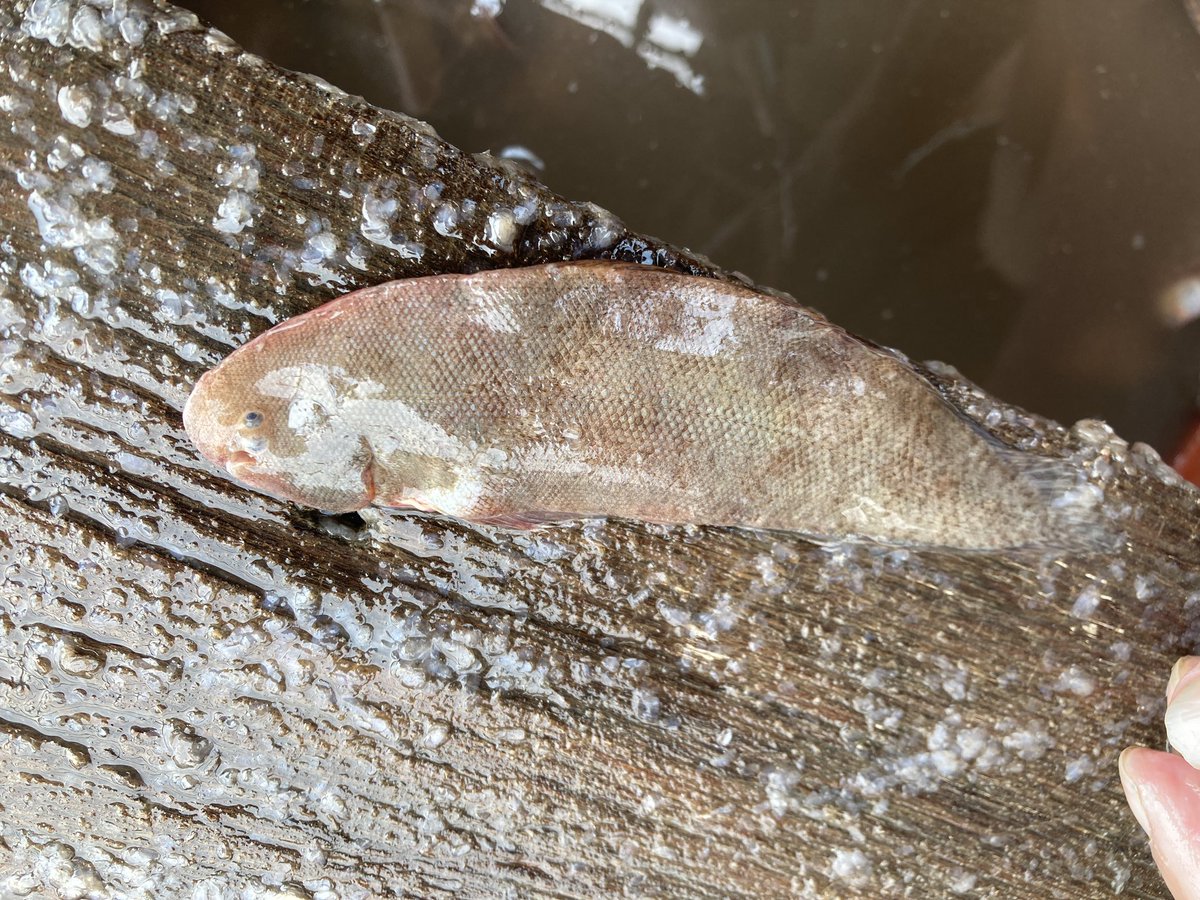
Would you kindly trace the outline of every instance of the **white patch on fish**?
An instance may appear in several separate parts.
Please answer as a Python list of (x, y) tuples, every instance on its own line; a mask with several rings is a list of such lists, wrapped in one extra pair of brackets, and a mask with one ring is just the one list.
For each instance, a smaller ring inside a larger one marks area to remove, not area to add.
[(398, 453), (404, 453), (427, 456), (448, 462), (466, 463), (470, 455), (465, 443), (440, 425), (421, 415), (414, 407), (395, 399), (366, 399), (348, 398), (342, 404), (338, 412), (348, 427), (366, 436), (377, 458), (383, 459)]
[(685, 296), (683, 314), (679, 323), (679, 332), (658, 338), (654, 347), (663, 350), (700, 356), (711, 357), (731, 347), (737, 343), (732, 314), (736, 301), (733, 297), (721, 296), (714, 291), (709, 293), (699, 292)]
[(451, 488), (435, 488), (413, 489), (394, 499), (397, 504), (428, 512), (432, 512), (461, 517), (468, 516), (475, 508), (485, 489), (481, 479), (466, 472), (461, 472)]
[(478, 311), (471, 316), (471, 320), (495, 333), (514, 334), (521, 331), (520, 324), (511, 306), (501, 298), (484, 290), (479, 292), (472, 292), (471, 299)]

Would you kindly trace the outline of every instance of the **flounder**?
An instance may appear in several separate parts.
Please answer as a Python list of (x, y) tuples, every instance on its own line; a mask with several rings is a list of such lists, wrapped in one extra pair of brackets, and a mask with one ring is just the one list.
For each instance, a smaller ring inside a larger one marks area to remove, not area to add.
[(1073, 477), (1048, 461), (1010, 450), (956, 410), (899, 355), (861, 341), (799, 305), (735, 284), (631, 264), (590, 261), (401, 280), (361, 289), (276, 326), (237, 350), (199, 380), (184, 410), (185, 428), (202, 453), (246, 485), (331, 513), (378, 506), (410, 508), (511, 528), (592, 516), (784, 530), (819, 537), (979, 549), (1056, 543), (1068, 525), (1053, 503)]

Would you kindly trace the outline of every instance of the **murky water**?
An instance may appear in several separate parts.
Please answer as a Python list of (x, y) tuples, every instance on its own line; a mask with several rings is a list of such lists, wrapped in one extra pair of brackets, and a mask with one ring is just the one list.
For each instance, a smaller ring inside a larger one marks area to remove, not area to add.
[(568, 197), (595, 200), (640, 229), (683, 244), (795, 296), (853, 330), (919, 359), (944, 359), (999, 396), (1065, 422), (1099, 415), (1130, 439), (1148, 440), (1167, 453), (1179, 439), (1200, 388), (1200, 333), (1192, 278), (1200, 277), (1200, 38), (1175, 0), (1105, 6), (1033, 0), (864, 4), (830, 0), (787, 3), (763, 0), (352, 0), (334, 5), (278, 0), (193, 0), (187, 5), (251, 49), (284, 66), (315, 73), (376, 103), (424, 118), (456, 145), (534, 160), (547, 184)]

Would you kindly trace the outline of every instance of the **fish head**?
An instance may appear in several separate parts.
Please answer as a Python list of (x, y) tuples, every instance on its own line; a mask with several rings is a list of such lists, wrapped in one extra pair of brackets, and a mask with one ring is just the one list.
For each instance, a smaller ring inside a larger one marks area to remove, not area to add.
[(338, 367), (313, 363), (309, 354), (287, 352), (286, 335), (268, 332), (238, 350), (200, 378), (185, 405), (182, 421), (190, 438), (203, 455), (245, 485), (282, 498), (330, 512), (349, 512), (369, 505), (374, 496), (370, 443), (345, 414), (343, 399), (349, 378)]

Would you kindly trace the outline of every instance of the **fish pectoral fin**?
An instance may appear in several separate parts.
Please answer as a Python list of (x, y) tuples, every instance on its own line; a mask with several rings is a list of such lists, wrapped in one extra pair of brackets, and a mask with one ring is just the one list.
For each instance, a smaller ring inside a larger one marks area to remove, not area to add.
[(470, 521), (479, 524), (514, 530), (526, 531), (547, 524), (565, 521), (581, 517), (577, 514), (549, 511), (521, 511), (481, 515), (470, 515)]

